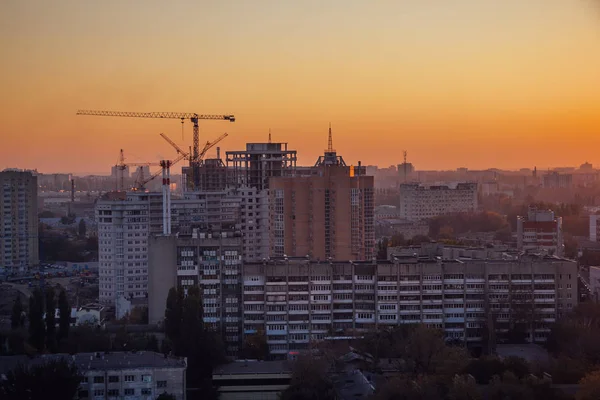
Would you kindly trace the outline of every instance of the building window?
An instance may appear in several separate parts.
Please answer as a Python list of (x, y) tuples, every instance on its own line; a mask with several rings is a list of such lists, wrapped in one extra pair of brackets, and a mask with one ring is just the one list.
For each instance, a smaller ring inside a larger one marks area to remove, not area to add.
[(128, 389), (124, 389), (124, 395), (127, 396), (131, 396), (135, 395), (135, 389), (131, 388), (126, 388)]
[(167, 386), (167, 381), (163, 381), (165, 380), (161, 381), (157, 381), (157, 388), (166, 388)]
[(93, 380), (94, 383), (104, 383), (104, 377), (102, 376), (95, 376)]
[(118, 383), (119, 381), (119, 376), (113, 375), (114, 376), (109, 376), (109, 380), (108, 378), (109, 383)]
[(142, 375), (142, 382), (152, 382), (152, 378), (151, 375)]
[(97, 397), (104, 396), (104, 389), (95, 389), (94, 392), (94, 396)]
[(108, 390), (108, 396), (111, 397), (118, 397), (119, 395), (119, 390), (117, 389), (112, 389)]
[(125, 375), (124, 380), (126, 382), (134, 382), (135, 380), (135, 375)]
[(147, 388), (142, 388), (141, 390), (141, 394), (144, 395), (151, 395), (151, 389)]

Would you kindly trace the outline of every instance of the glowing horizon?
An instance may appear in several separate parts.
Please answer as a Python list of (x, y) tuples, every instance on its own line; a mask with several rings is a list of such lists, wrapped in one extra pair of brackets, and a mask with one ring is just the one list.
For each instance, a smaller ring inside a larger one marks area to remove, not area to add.
[[(227, 132), (231, 135), (220, 144), (221, 151), (244, 149), (246, 142), (266, 142), (270, 128), (274, 142), (286, 142), (298, 152), (300, 165), (312, 164), (327, 146), (328, 123), (332, 123), (334, 148), (351, 164), (388, 166), (402, 163), (402, 150), (408, 150), (408, 160), (419, 170), (467, 168), (472, 169), (577, 166), (587, 161), (600, 166), (597, 148), (600, 144), (600, 7), (592, 0), (505, 0), (456, 0), (442, 4), (433, 1), (405, 2), (385, 0), (375, 3), (352, 0), (285, 2), (274, 1), (183, 1), (177, 6), (154, 0), (144, 2), (144, 7), (113, 0), (97, 3), (62, 0), (53, 2), (33, 1), (8, 1), (0, 4), (0, 42), (4, 51), (0, 80), (5, 96), (0, 97), (2, 145), (0, 149), (0, 168), (36, 168), (42, 172), (109, 172), (122, 147), (128, 159), (136, 162), (175, 158), (176, 152), (158, 135), (162, 131), (181, 144), (181, 124), (176, 120), (75, 116), (78, 109), (148, 112), (169, 111), (236, 115), (236, 123), (201, 121), (201, 143)], [(185, 147), (191, 144), (191, 123), (185, 123)]]

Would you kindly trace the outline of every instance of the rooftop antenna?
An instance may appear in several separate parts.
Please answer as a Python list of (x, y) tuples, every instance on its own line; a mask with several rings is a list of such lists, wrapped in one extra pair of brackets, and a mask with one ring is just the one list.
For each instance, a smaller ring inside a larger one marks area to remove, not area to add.
[(329, 123), (328, 141), (328, 152), (333, 152), (332, 140), (332, 136), (331, 123)]
[(268, 142), (269, 144), (272, 143), (271, 140), (271, 128), (269, 128)]
[(404, 169), (404, 178), (405, 184), (407, 181), (407, 152), (405, 149), (403, 152), (403, 157), (404, 161), (403, 165)]

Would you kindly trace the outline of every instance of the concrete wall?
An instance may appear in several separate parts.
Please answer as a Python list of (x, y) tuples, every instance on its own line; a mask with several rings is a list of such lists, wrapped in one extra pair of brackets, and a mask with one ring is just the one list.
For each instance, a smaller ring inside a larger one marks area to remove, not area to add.
[(166, 301), (170, 288), (175, 287), (177, 280), (177, 259), (176, 246), (177, 238), (174, 236), (155, 236), (148, 239), (148, 274), (149, 278), (148, 287), (148, 300), (149, 324), (156, 324), (163, 320), (164, 316)]

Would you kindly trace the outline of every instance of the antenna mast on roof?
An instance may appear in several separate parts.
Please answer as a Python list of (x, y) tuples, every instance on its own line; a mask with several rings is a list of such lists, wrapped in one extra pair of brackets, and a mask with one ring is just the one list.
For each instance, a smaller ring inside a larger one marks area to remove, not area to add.
[(405, 149), (403, 152), (404, 164), (403, 162), (404, 172), (404, 178), (405, 184), (407, 181), (407, 152)]

